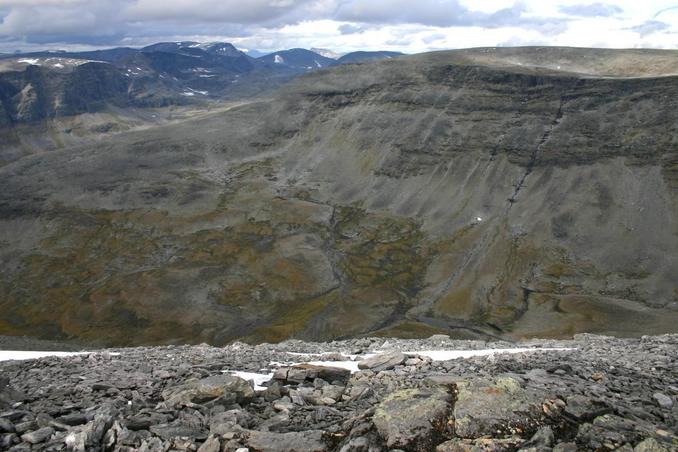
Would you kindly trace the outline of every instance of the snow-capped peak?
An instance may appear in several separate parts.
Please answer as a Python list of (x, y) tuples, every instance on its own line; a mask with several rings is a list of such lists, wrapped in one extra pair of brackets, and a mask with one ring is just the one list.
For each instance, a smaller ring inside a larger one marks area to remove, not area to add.
[(318, 54), (326, 58), (335, 59), (335, 60), (341, 57), (341, 54), (340, 54), (328, 49), (318, 48), (311, 48), (310, 50), (313, 52)]

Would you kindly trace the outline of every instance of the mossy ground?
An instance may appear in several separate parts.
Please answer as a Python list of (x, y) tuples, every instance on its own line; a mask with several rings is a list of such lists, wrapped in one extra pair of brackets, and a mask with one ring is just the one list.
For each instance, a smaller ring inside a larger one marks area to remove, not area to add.
[(170, 342), (224, 342), (242, 336), (254, 341), (276, 341), (319, 334), (314, 324), (323, 323), (328, 310), (342, 310), (349, 318), (322, 331), (323, 338), (340, 337), (353, 331), (366, 332), (384, 320), (368, 313), (372, 309), (381, 316), (384, 305), (390, 309), (419, 291), (428, 260), (423, 235), (412, 220), (369, 214), (356, 207), (338, 207), (332, 221), (323, 212), (334, 208), (296, 200), (271, 199), (260, 205), (261, 218), (243, 219), (237, 211), (238, 195), (228, 205), (192, 216), (174, 216), (168, 212), (148, 209), (122, 211), (61, 209), (53, 220), (58, 226), (40, 245), (40, 251), (26, 255), (18, 271), (0, 282), (0, 308), (5, 314), (0, 322), (0, 334), (28, 334), (45, 337), (78, 338), (92, 342), (121, 345)]

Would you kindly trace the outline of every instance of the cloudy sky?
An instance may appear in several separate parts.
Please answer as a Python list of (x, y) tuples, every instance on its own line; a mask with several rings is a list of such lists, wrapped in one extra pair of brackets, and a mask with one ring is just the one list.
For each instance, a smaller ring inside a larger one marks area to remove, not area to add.
[(200, 41), (229, 41), (241, 48), (269, 51), (295, 47), (321, 47), (343, 52), (361, 49), (396, 50), (411, 53), (429, 50), (485, 46), (547, 45), (628, 48), (637, 47), (678, 48), (678, 0), (628, 0), (589, 2), (578, 0), (298, 0), (0, 0), (0, 52), (26, 51), (40, 49), (85, 49), (118, 46), (140, 46), (161, 41), (189, 40)]

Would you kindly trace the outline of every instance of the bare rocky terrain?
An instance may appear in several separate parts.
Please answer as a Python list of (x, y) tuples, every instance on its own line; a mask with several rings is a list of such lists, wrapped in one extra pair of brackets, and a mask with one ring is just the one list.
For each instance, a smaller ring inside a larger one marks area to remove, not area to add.
[[(237, 342), (221, 348), (204, 345), (110, 349), (64, 358), (0, 362), (0, 448), (4, 450), (207, 451), (441, 451), (575, 451), (579, 450), (657, 452), (678, 450), (678, 336), (668, 335), (626, 340), (582, 334), (569, 341), (539, 340), (517, 343), (455, 340), (439, 335), (420, 340), (367, 338), (321, 343), (294, 341), (253, 346)], [(520, 347), (526, 351), (447, 360), (442, 354), (454, 350), (475, 351)], [(264, 373), (265, 381), (246, 381)]]
[(76, 340), (97, 346), (281, 341), (286, 339), (323, 340), (367, 336), (427, 337), (440, 332), (461, 339), (569, 338), (580, 331), (631, 337), (678, 331), (678, 130), (678, 52), (547, 48), (504, 48), (437, 52), (357, 65), (342, 65), (303, 76), (271, 97), (177, 121), (158, 119), (154, 125), (105, 134), (104, 139), (69, 140), (60, 148), (1, 146), (0, 155), (0, 334)]

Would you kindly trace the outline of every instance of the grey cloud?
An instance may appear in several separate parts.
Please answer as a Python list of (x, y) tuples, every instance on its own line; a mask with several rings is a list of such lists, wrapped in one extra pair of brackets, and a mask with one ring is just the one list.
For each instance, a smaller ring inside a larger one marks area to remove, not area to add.
[(8, 9), (0, 25), (0, 35), (7, 36), (21, 37), (28, 42), (49, 42), (57, 39), (66, 42), (77, 42), (82, 36), (86, 36), (90, 39), (94, 38), (122, 36), (126, 30), (120, 15), (120, 7), (125, 5), (127, 0), (123, 0), (116, 5), (106, 0), (84, 1), (65, 1), (62, 5), (57, 5), (55, 1), (40, 5), (30, 1), (20, 6), (14, 6)]
[(560, 6), (559, 9), (562, 13), (573, 16), (584, 17), (609, 17), (624, 11), (620, 6), (601, 3), (594, 3), (592, 4), (580, 4), (576, 5)]
[(429, 26), (477, 26), (489, 28), (496, 28), (508, 26), (520, 26), (533, 29), (552, 28), (559, 24), (561, 31), (566, 26), (564, 20), (552, 18), (522, 17), (526, 9), (522, 2), (517, 2), (511, 7), (505, 8), (492, 13), (485, 13), (471, 10), (462, 5), (458, 0), (419, 0), (415, 3), (409, 0), (344, 0), (339, 5), (333, 18), (342, 21), (382, 24), (417, 24)]
[(344, 24), (338, 27), (339, 32), (343, 35), (362, 33), (362, 32), (366, 31), (367, 27), (351, 24)]
[(335, 14), (335, 19), (343, 21), (373, 23), (413, 23), (442, 26), (457, 24), (463, 15), (469, 11), (454, 0), (439, 1), (435, 0), (421, 0), (413, 3), (407, 0), (348, 0), (340, 2)]
[(253, 23), (275, 20), (313, 0), (249, 0), (245, 7), (240, 0), (30, 0), (0, 0), (0, 35), (30, 44), (62, 43), (69, 44), (84, 44), (97, 46), (116, 45), (122, 42), (124, 38), (141, 38), (133, 41), (144, 41), (155, 36), (166, 37), (180, 35), (244, 37), (248, 35), (246, 28)]
[(137, 20), (156, 21), (170, 20), (175, 21), (223, 22), (245, 24), (261, 24), (270, 21), (275, 21), (288, 14), (295, 12), (302, 6), (314, 3), (317, 0), (249, 0), (245, 2), (238, 0), (137, 0), (127, 8), (126, 13), (129, 17)]
[(442, 39), (445, 39), (446, 35), (444, 34), (439, 33), (435, 33), (424, 37), (422, 40), (424, 43), (429, 44)]
[(664, 22), (652, 20), (651, 21), (647, 21), (641, 24), (627, 29), (638, 33), (642, 37), (670, 28), (670, 25)]

